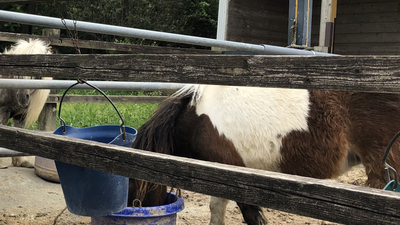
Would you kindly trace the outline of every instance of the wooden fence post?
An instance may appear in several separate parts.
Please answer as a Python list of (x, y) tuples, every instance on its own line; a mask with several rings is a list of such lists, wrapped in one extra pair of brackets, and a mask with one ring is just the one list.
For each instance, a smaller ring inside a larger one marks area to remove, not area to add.
[[(54, 131), (57, 127), (56, 122), (57, 103), (46, 103), (43, 108), (39, 116), (38, 121), (38, 130), (47, 131)], [(36, 156), (35, 159), (35, 174), (47, 180), (50, 180), (55, 182), (59, 182), (59, 179), (57, 171), (54, 160)], [(43, 29), (42, 36), (54, 38), (60, 39), (60, 29)], [(58, 92), (55, 90), (50, 90), (50, 94), (55, 94)]]
[[(39, 116), (38, 121), (38, 130), (47, 131), (54, 131), (56, 128), (56, 118), (57, 104), (55, 103), (46, 103), (43, 108)], [(55, 93), (56, 91), (55, 90), (51, 90), (51, 94), (53, 92)]]
[[(56, 118), (57, 104), (55, 103), (46, 103), (43, 108), (38, 120), (38, 128), (39, 130), (48, 131), (54, 131), (56, 128)], [(46, 28), (42, 30), (42, 36), (54, 38), (59, 39), (60, 37), (60, 30), (58, 29), (54, 29)], [(50, 94), (55, 94), (57, 90), (51, 90)]]

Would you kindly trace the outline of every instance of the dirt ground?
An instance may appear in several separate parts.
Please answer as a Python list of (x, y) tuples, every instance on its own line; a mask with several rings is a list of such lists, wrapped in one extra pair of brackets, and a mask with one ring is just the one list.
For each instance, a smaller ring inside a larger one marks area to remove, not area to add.
[[(90, 224), (90, 218), (74, 215), (65, 210), (65, 203), (60, 184), (46, 181), (36, 176), (33, 169), (23, 168), (9, 167), (6, 169), (0, 169), (0, 225), (23, 225), (34, 224), (45, 225), (50, 224), (65, 225), (78, 224), (85, 225)], [(208, 206), (210, 196), (183, 190), (182, 195), (184, 199), (185, 208), (182, 212), (178, 213), (178, 220), (177, 225), (199, 225), (208, 224), (210, 216)], [(304, 224), (327, 225), (332, 223), (287, 213), (276, 210), (268, 209), (264, 209), (264, 213), (270, 224), (274, 225), (283, 224)], [(361, 185), (365, 182), (366, 178), (363, 166), (357, 166), (334, 181), (339, 182)], [(244, 224), (240, 211), (234, 202), (229, 202), (226, 217), (226, 224), (231, 225), (239, 225)], [(3, 161), (3, 165), (8, 163)]]

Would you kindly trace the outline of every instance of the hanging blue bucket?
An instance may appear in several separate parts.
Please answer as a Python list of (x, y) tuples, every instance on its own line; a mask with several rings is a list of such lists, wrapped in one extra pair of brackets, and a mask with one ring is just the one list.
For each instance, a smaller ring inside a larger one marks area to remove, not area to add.
[[(101, 216), (110, 215), (121, 211), (127, 206), (129, 179), (130, 178), (108, 173), (57, 161), (55, 161), (61, 185), (66, 203), (69, 211), (74, 214), (84, 216)], [(74, 86), (82, 81), (79, 82), (67, 89), (60, 101), (59, 111), (58, 115), (62, 124), (53, 134), (61, 135), (76, 138), (127, 147), (131, 146), (136, 137), (137, 131), (133, 128), (123, 126), (123, 119), (119, 112), (109, 98), (101, 91), (95, 87), (85, 82), (87, 84), (102, 93), (112, 104), (120, 116), (122, 123), (121, 125), (106, 125), (81, 128), (66, 126), (64, 121), (60, 116), (62, 101), (67, 91)]]
[(184, 202), (182, 198), (178, 198), (175, 193), (169, 192), (166, 200), (165, 205), (152, 207), (127, 207), (122, 211), (118, 213), (112, 215), (101, 217), (91, 217), (91, 225), (176, 225), (177, 213), (184, 209)]

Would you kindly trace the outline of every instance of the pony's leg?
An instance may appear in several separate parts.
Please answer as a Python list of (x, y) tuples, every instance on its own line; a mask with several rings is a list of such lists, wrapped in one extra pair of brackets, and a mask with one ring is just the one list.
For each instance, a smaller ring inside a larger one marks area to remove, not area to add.
[[(8, 120), (10, 117), (10, 113), (9, 111), (4, 108), (6, 107), (0, 107), (0, 124), (7, 125)], [(0, 166), (0, 169), (5, 168), (7, 168), (7, 166), (2, 167)], [(2, 160), (1, 156), (0, 159), (0, 163), (1, 165)], [(0, 93), (1, 95), (1, 90)]]
[(28, 158), (24, 156), (20, 157), (12, 157), (12, 162), (13, 166), (20, 167), (33, 168), (34, 166), (34, 164), (30, 162)]
[[(382, 160), (386, 147), (397, 132), (400, 131), (400, 95), (394, 94), (360, 93), (353, 93), (348, 96), (349, 113), (351, 126), (350, 136), (350, 140), (353, 151), (357, 153), (366, 169), (366, 173), (368, 177), (366, 185), (375, 188), (383, 188), (387, 183), (385, 178), (384, 167)], [(400, 172), (400, 143), (398, 139), (393, 146), (386, 162)]]
[(225, 217), (226, 207), (229, 201), (229, 200), (222, 198), (211, 196), (210, 203), (210, 210), (211, 214), (210, 225), (221, 225), (225, 224)]
[(7, 125), (8, 119), (10, 118), (10, 114), (11, 114), (9, 110), (8, 110), (4, 107), (0, 107), (0, 124)]
[[(16, 167), (22, 167), (33, 168), (34, 166), (34, 164), (33, 163), (29, 161), (28, 157), (23, 156), (21, 157), (12, 157), (12, 165)], [(22, 115), (18, 115), (13, 117), (13, 124), (15, 127), (24, 128), (25, 126), (24, 118)]]
[[(209, 117), (203, 114), (199, 116), (195, 113), (194, 109), (188, 109), (184, 115), (182, 115), (176, 123), (176, 128), (177, 138), (175, 142), (176, 147), (174, 154), (180, 156), (199, 159), (214, 162), (238, 166), (245, 166), (244, 162), (231, 141), (227, 139), (224, 135), (220, 135), (218, 131), (211, 122)], [(262, 219), (263, 218), (260, 208), (242, 203), (238, 203), (246, 223), (249, 225), (255, 225), (266, 224), (266, 221)], [(223, 225), (226, 208), (226, 204), (224, 204), (224, 200), (216, 198), (212, 198), (210, 207), (211, 211), (211, 215), (210, 224), (217, 225)]]
[[(241, 210), (243, 216), (245, 220), (248, 224), (257, 225), (267, 224), (268, 223), (262, 212), (262, 211), (261, 207), (242, 203), (237, 203), (237, 204)], [(260, 213), (253, 213), (255, 212), (259, 211), (258, 212)], [(251, 221), (250, 223), (246, 221)]]

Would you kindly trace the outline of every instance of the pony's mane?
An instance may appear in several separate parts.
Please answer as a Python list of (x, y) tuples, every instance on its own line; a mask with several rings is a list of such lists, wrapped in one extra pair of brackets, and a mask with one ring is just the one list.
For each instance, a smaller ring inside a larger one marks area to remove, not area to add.
[(194, 106), (200, 101), (205, 85), (191, 84), (187, 84), (189, 85), (186, 85), (182, 88), (176, 92), (172, 95), (171, 94), (171, 98), (176, 98), (176, 97), (180, 98), (192, 95), (192, 98), (190, 102), (190, 106)]
[(51, 47), (43, 41), (39, 39), (30, 39), (27, 41), (23, 40), (19, 40), (15, 45), (10, 48), (5, 50), (3, 54), (52, 54), (51, 50)]
[[(137, 136), (132, 145), (133, 148), (139, 149), (172, 155), (174, 154), (174, 145), (176, 132), (175, 131), (175, 122), (179, 116), (188, 106), (193, 99), (193, 93), (199, 90), (199, 85), (187, 85), (161, 103), (151, 118), (138, 129)], [(143, 181), (135, 181), (132, 185), (136, 186), (135, 195), (134, 199), (142, 203), (145, 202), (145, 198), (147, 193), (157, 190), (160, 190), (161, 186)]]
[[(52, 54), (51, 47), (45, 42), (39, 39), (29, 39), (28, 41), (22, 40), (17, 41), (17, 43), (4, 51), (4, 54)], [(25, 113), (26, 118), (25, 119), (25, 127), (32, 125), (38, 118), (50, 92), (50, 90), (46, 89), (38, 89), (33, 92), (30, 99), (30, 103)], [(14, 78), (31, 79), (31, 76), (14, 76)], [(53, 78), (47, 77), (42, 77), (42, 79), (46, 80), (50, 80)]]

